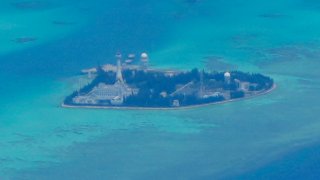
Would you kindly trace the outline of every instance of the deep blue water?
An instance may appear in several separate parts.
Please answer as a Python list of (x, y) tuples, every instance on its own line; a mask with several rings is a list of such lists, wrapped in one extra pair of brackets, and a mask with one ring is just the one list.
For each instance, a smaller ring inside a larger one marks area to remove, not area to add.
[(285, 154), (280, 158), (257, 169), (253, 171), (250, 171), (239, 176), (231, 177), (237, 179), (274, 179), (278, 180), (287, 179), (298, 180), (303, 179), (310, 180), (315, 179), (319, 179), (320, 175), (319, 169), (320, 169), (320, 145), (314, 145), (314, 146), (302, 148), (291, 153)]

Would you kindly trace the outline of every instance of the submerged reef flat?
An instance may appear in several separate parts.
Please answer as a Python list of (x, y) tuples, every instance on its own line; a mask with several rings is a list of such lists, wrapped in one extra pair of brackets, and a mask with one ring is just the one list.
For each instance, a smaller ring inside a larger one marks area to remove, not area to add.
[(37, 40), (37, 38), (33, 37), (19, 37), (21, 38), (17, 38), (13, 40), (14, 42), (22, 44), (25, 43), (32, 42)]
[(52, 21), (52, 24), (56, 25), (67, 26), (77, 24), (75, 22), (61, 21), (56, 20)]
[(264, 14), (260, 14), (259, 16), (260, 18), (273, 19), (283, 18), (287, 16), (286, 15), (278, 13), (266, 13)]
[(19, 2), (15, 2), (11, 3), (11, 5), (18, 9), (23, 10), (41, 9), (45, 9), (53, 7), (53, 4), (49, 2), (41, 1), (23, 1)]
[(223, 58), (222, 57), (214, 56), (203, 57), (204, 60), (203, 61), (205, 64), (206, 69), (218, 71), (220, 71), (235, 70), (239, 68), (235, 65), (225, 62)]
[[(311, 44), (296, 44), (298, 45), (282, 46), (268, 49), (261, 51), (261, 55), (263, 58), (256, 64), (260, 67), (265, 67), (271, 65), (269, 64), (290, 63), (308, 61), (313, 60), (317, 60), (320, 55), (320, 50), (319, 46)], [(265, 60), (268, 59), (268, 61)]]
[(87, 73), (90, 78), (94, 72), (96, 75), (87, 85), (79, 87), (79, 89), (66, 97), (63, 103), (63, 107), (101, 108), (144, 108), (167, 109), (174, 108), (193, 107), (215, 103), (229, 102), (236, 99), (247, 98), (267, 93), (274, 89), (274, 82), (272, 78), (259, 74), (246, 73), (239, 71), (225, 72), (207, 72), (203, 70), (193, 69), (189, 71), (183, 71), (152, 69), (145, 65), (147, 64), (137, 65), (122, 64), (119, 58), (116, 66), (110, 64), (82, 71), (83, 73)]
[(186, 0), (183, 2), (190, 4), (195, 4), (200, 2), (200, 0)]

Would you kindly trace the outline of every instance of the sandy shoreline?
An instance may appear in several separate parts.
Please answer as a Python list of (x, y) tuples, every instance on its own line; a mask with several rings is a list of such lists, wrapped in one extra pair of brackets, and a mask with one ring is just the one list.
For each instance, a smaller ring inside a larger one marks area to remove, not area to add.
[(235, 99), (226, 100), (226, 101), (217, 102), (202, 104), (198, 105), (194, 105), (178, 107), (170, 107), (166, 108), (154, 107), (124, 107), (126, 106), (120, 107), (102, 106), (79, 106), (67, 105), (63, 103), (62, 102), (61, 107), (66, 108), (71, 108), (90, 109), (111, 109), (130, 110), (175, 110), (188, 109), (195, 108), (212, 105), (223, 104), (231, 102), (239, 101), (253, 98), (271, 93), (271, 92), (277, 88), (277, 86), (275, 83), (270, 89), (256, 95), (252, 96)]

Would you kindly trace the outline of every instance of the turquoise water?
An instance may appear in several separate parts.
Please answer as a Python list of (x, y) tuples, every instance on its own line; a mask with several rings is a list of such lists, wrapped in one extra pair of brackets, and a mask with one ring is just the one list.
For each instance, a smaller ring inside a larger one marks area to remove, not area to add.
[[(138, 2), (126, 0), (114, 1), (38, 1), (22, 7), (13, 3), (18, 1), (5, 0), (0, 7), (0, 92), (2, 96), (0, 102), (0, 179), (262, 179), (299, 179), (303, 178), (314, 179), (320, 175), (317, 171), (318, 163), (320, 128), (319, 116), (320, 112), (319, 99), (320, 82), (318, 72), (320, 53), (320, 5), (317, 1), (307, 0), (290, 0), (261, 2), (237, 0), (226, 2), (221, 0), (211, 1), (197, 1), (171, 0), (164, 2), (143, 0)], [(118, 49), (125, 53), (146, 51), (150, 54), (152, 66), (188, 69), (195, 67), (204, 68), (215, 59), (219, 59), (219, 63), (226, 64), (244, 71), (259, 72), (272, 76), (279, 87), (270, 94), (250, 100), (186, 110), (168, 111), (99, 110), (65, 109), (58, 107), (63, 98), (76, 88), (78, 80), (77, 74), (80, 69), (114, 61), (113, 56)], [(22, 37), (35, 37), (35, 42), (18, 43), (13, 40)]]

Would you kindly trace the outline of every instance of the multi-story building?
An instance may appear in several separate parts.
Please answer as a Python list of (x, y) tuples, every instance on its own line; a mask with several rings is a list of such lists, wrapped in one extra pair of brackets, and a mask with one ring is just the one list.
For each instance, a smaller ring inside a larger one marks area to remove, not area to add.
[(105, 104), (105, 103), (109, 103), (113, 105), (120, 105), (123, 103), (124, 99), (125, 98), (131, 95), (135, 92), (137, 92), (138, 91), (131, 88), (124, 82), (122, 74), (121, 55), (119, 52), (116, 56), (117, 60), (116, 81), (114, 84), (110, 85), (109, 84), (101, 83), (97, 86), (92, 89), (88, 94), (84, 95), (80, 95), (76, 96), (73, 100), (74, 103), (79, 104), (89, 104), (96, 105), (102, 102)]

